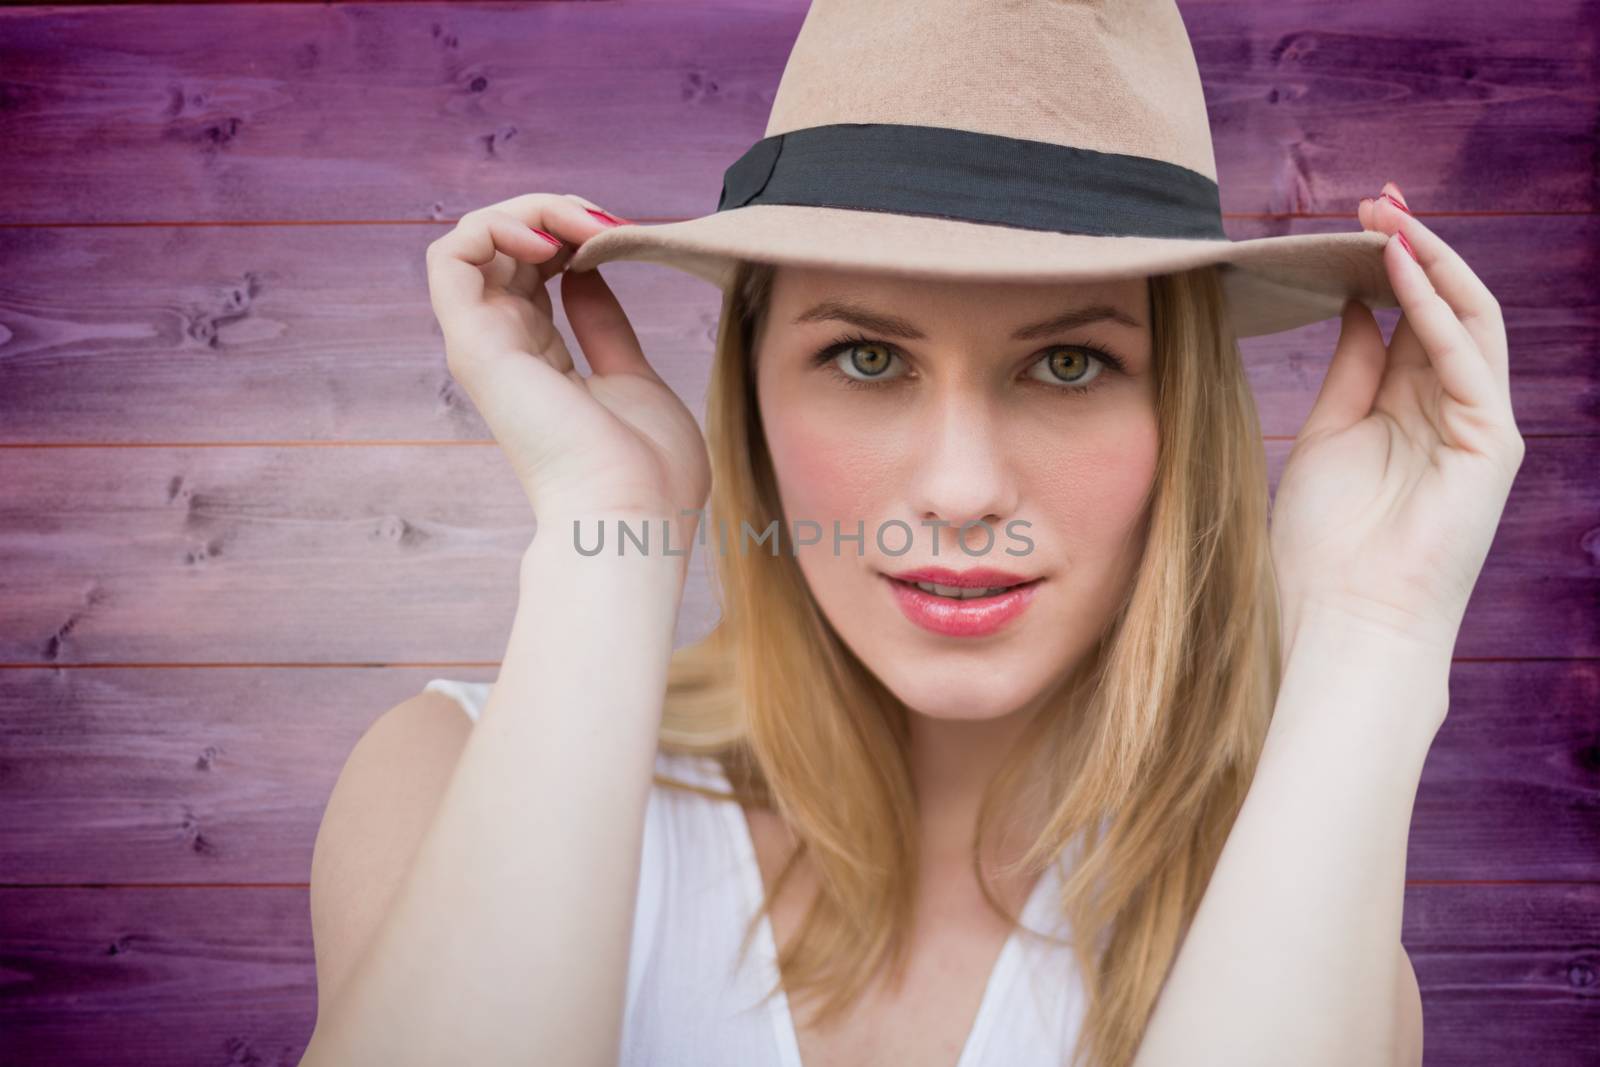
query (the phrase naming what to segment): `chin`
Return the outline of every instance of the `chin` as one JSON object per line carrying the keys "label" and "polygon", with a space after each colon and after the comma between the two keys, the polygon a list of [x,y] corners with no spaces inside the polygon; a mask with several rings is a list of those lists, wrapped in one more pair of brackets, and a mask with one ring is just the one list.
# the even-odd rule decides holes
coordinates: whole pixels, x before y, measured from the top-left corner
{"label": "chin", "polygon": [[[867,664],[889,690],[910,710],[932,719],[982,721],[1004,718],[1024,706],[1038,690],[1012,672],[988,671],[977,673],[953,661],[945,670],[932,658],[923,655],[890,664]],[[1002,676],[1009,683],[1003,686],[995,684]]]}

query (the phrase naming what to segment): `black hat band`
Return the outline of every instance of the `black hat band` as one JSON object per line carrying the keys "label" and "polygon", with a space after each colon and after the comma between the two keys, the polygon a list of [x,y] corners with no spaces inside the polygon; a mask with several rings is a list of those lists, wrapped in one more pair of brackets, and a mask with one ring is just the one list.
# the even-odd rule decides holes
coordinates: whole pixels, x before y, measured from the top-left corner
{"label": "black hat band", "polygon": [[943,127],[871,123],[812,126],[761,139],[726,170],[717,212],[754,204],[787,204],[950,218],[969,222],[1084,235],[1224,240],[1218,183],[1195,171],[1166,161]]}

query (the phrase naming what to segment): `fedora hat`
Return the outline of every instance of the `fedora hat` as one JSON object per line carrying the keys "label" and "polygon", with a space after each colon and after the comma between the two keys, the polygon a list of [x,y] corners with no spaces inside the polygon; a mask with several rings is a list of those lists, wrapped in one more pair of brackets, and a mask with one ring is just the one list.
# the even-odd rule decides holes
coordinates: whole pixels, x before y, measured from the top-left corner
{"label": "fedora hat", "polygon": [[813,0],[777,87],[765,134],[726,169],[716,211],[698,218],[656,225],[622,224],[589,237],[574,253],[568,267],[581,272],[618,259],[673,266],[726,289],[740,260],[978,281],[1071,282],[1158,274],[1218,264],[1236,337],[1272,334],[1339,315],[1348,297],[1377,308],[1398,306],[1381,259],[1387,235],[1365,230],[1230,240],[1224,232],[1210,127],[1198,68],[1180,11],[1172,0]]}

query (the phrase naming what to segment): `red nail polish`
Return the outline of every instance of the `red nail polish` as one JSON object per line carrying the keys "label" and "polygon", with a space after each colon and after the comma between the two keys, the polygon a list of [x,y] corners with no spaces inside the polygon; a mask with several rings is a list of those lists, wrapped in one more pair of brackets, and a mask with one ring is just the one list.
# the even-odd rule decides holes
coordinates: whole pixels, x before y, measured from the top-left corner
{"label": "red nail polish", "polygon": [[1386,200],[1402,211],[1409,215],[1411,214],[1407,206],[1394,196],[1391,195],[1387,192],[1379,194]]}
{"label": "red nail polish", "polygon": [[1403,195],[1398,185],[1391,181],[1390,184],[1394,190],[1393,197],[1398,201],[1400,206],[1409,210]]}
{"label": "red nail polish", "polygon": [[551,234],[535,227],[529,227],[535,234],[559,247],[562,246],[563,242]]}
{"label": "red nail polish", "polygon": [[1413,248],[1403,232],[1397,230],[1395,233],[1405,251],[1412,257],[1414,261],[1420,263]]}
{"label": "red nail polish", "polygon": [[610,225],[628,224],[629,220],[623,219],[612,215],[606,212],[586,208],[585,210],[593,216]]}

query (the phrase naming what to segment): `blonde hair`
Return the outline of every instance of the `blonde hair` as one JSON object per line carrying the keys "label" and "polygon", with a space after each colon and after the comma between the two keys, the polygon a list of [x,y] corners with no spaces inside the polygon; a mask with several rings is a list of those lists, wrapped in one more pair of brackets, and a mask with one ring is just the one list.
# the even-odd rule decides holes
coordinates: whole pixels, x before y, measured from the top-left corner
{"label": "blonde hair", "polygon": [[[983,875],[981,846],[993,828],[1029,811],[1044,829],[1009,871],[1041,872],[1076,840],[1078,851],[1058,900],[1087,996],[1084,1024],[1066,1064],[1122,1067],[1130,1062],[1252,778],[1280,681],[1277,599],[1267,540],[1267,474],[1255,405],[1226,311],[1217,267],[1149,278],[1161,445],[1145,521],[1145,549],[1127,593],[1092,650],[1033,716],[984,796],[973,846],[974,869],[990,907],[1016,924]],[[673,653],[661,737],[662,751],[714,756],[735,790],[727,795],[657,775],[658,782],[777,812],[799,841],[762,903],[767,915],[803,855],[817,874],[819,889],[794,937],[778,951],[782,989],[820,999],[819,1024],[845,1011],[884,963],[900,975],[907,960],[919,839],[916,801],[905,758],[909,712],[844,644],[819,609],[792,554],[757,407],[749,357],[768,310],[774,267],[744,262],[724,295],[705,423],[714,477],[706,535],[778,525],[780,550],[709,552],[723,618],[707,638]],[[762,918],[758,913],[745,932],[747,951]]]}

